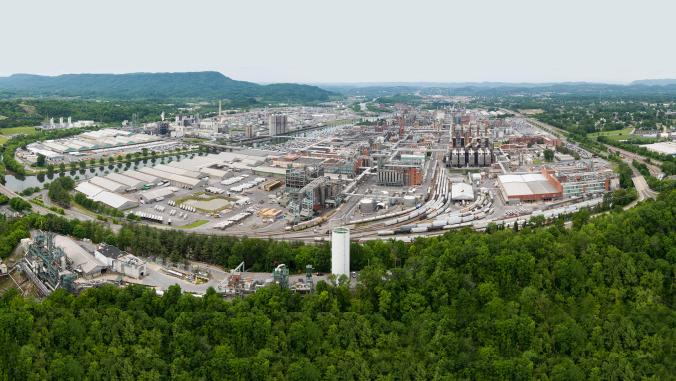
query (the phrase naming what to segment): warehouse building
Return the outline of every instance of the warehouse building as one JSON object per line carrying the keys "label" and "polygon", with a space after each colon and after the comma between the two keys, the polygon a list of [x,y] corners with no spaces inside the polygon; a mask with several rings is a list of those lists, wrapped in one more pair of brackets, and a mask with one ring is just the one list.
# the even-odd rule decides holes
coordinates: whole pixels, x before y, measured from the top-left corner
{"label": "warehouse building", "polygon": [[168,181],[174,186],[183,188],[188,189],[192,189],[204,185],[207,181],[203,179],[167,172],[153,167],[142,167],[139,171]]}
{"label": "warehouse building", "polygon": [[104,189],[93,184],[89,182],[82,182],[75,187],[75,190],[83,194],[88,198],[92,199],[94,197],[98,194],[104,191]]}
{"label": "warehouse building", "polygon": [[99,187],[112,192],[121,192],[126,190],[127,186],[103,177],[92,177],[89,181],[93,184]]}
{"label": "warehouse building", "polygon": [[540,201],[540,200],[547,201],[563,197],[563,187],[555,177],[547,171],[543,169],[541,173],[512,174],[498,176],[498,186],[505,202],[510,203]]}
{"label": "warehouse building", "polygon": [[470,201],[474,200],[474,192],[472,186],[468,184],[460,182],[454,182],[451,186],[451,199],[454,201]]}
{"label": "warehouse building", "polygon": [[125,210],[133,208],[138,206],[138,202],[135,201],[115,193],[107,191],[102,191],[92,198],[93,201],[100,202],[112,208],[119,210]]}
{"label": "warehouse building", "polygon": [[155,176],[145,173],[140,172],[135,170],[130,170],[123,172],[123,174],[128,177],[134,178],[142,181],[146,184],[153,184],[157,182],[158,178]]}
{"label": "warehouse building", "polygon": [[[90,182],[82,182],[76,186],[75,190],[85,195],[88,199],[102,203],[112,208],[119,210],[126,210],[138,206],[138,202],[112,192],[106,190]],[[91,180],[97,179],[95,178]]]}
{"label": "warehouse building", "polygon": [[178,189],[175,187],[169,186],[167,187],[161,187],[141,192],[139,196],[140,202],[147,204],[155,202],[159,200],[163,200],[163,199],[172,195]]}
{"label": "warehouse building", "polygon": [[104,177],[110,180],[124,185],[129,189],[140,189],[144,186],[144,181],[123,175],[124,174],[114,173],[114,172]]}

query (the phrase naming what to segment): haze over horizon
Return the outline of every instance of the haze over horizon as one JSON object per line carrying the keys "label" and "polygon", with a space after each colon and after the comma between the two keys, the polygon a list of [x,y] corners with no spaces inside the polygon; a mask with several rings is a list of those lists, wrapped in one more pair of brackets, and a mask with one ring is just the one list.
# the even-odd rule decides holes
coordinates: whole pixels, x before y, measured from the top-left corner
{"label": "haze over horizon", "polygon": [[667,1],[651,0],[638,4],[628,1],[609,1],[585,2],[577,0],[554,4],[531,0],[513,2],[483,1],[452,4],[425,0],[414,3],[377,1],[365,3],[352,0],[337,3],[253,1],[232,3],[200,2],[199,6],[173,1],[134,2],[126,0],[103,4],[77,0],[66,3],[30,0],[0,6],[0,12],[6,16],[0,27],[5,52],[0,63],[0,76],[22,73],[40,74],[217,71],[234,79],[262,83],[275,82],[323,83],[432,82],[583,82],[624,83],[642,79],[676,78],[676,50],[670,48],[672,35],[670,15],[676,14],[676,4]]}

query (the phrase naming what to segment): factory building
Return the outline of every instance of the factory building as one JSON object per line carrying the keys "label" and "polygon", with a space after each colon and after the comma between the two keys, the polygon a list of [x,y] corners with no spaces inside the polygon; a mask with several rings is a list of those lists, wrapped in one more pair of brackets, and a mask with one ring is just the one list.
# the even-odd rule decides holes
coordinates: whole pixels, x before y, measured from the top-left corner
{"label": "factory building", "polygon": [[339,227],[332,230],[331,241],[331,273],[337,276],[344,275],[350,277],[350,232],[348,228],[344,227]]}
{"label": "factory building", "polygon": [[322,176],[314,179],[299,190],[289,192],[289,201],[288,208],[293,212],[295,221],[308,220],[323,209],[328,208],[335,207],[341,203],[342,199],[341,193],[343,189],[341,183],[326,176]]}
{"label": "factory building", "polygon": [[401,164],[387,164],[378,168],[378,173],[377,184],[384,186],[416,186],[422,184],[423,176],[423,172],[421,167]]}
{"label": "factory building", "polygon": [[543,169],[541,173],[510,174],[498,176],[498,187],[506,203],[510,203],[540,201],[547,201],[563,197],[563,188],[560,182],[547,170]]}
{"label": "factory building", "polygon": [[25,249],[26,256],[24,269],[26,273],[36,286],[39,292],[43,295],[49,295],[59,287],[73,290],[73,283],[77,276],[69,267],[68,258],[63,249],[54,243],[54,233],[45,233],[39,232],[34,240],[28,240]]}
{"label": "factory building", "polygon": [[563,188],[563,197],[577,197],[590,194],[600,194],[619,188],[619,176],[611,170],[605,170],[607,171],[593,172],[557,173],[557,177]]}
{"label": "factory building", "polygon": [[444,159],[448,167],[455,167],[459,168],[466,167],[484,167],[491,166],[495,161],[493,149],[493,142],[487,127],[485,125],[482,130],[478,125],[469,127],[457,126],[452,126],[450,130],[451,138],[451,143]]}
{"label": "factory building", "polygon": [[285,177],[285,190],[288,192],[298,191],[315,179],[324,176],[324,170],[320,167],[316,167],[306,166],[302,168],[294,168],[290,166],[286,168]]}
{"label": "factory building", "polygon": [[287,131],[287,116],[283,114],[271,114],[268,119],[269,131],[269,136],[274,136],[286,133]]}
{"label": "factory building", "polygon": [[100,275],[106,268],[105,264],[96,259],[93,255],[86,250],[75,241],[67,236],[59,235],[54,235],[53,240],[53,245],[63,251],[66,257],[65,267],[79,276],[86,277],[91,277]]}
{"label": "factory building", "polygon": [[96,249],[94,253],[95,258],[104,264],[115,272],[134,278],[139,279],[148,274],[146,262],[129,253],[122,251],[113,245],[100,244]]}

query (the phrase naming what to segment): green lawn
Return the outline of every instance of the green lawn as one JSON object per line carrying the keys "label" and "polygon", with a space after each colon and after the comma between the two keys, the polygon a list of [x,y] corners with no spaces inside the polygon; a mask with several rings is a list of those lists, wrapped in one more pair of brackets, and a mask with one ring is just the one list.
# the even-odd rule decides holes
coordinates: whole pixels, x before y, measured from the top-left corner
{"label": "green lawn", "polygon": [[4,128],[0,129],[0,134],[5,135],[5,136],[19,134],[32,135],[36,133],[35,127],[25,126],[23,127],[14,127]]}
{"label": "green lawn", "polygon": [[599,136],[605,136],[613,140],[621,140],[628,139],[631,135],[632,127],[628,127],[621,130],[608,131],[604,131],[587,134],[588,138],[595,139]]}
{"label": "green lawn", "polygon": [[5,136],[1,135],[0,136],[0,145],[3,144],[9,140],[9,138]]}
{"label": "green lawn", "polygon": [[177,227],[177,228],[184,229],[192,229],[200,226],[205,224],[209,222],[208,220],[198,220],[194,222],[186,225],[178,226]]}

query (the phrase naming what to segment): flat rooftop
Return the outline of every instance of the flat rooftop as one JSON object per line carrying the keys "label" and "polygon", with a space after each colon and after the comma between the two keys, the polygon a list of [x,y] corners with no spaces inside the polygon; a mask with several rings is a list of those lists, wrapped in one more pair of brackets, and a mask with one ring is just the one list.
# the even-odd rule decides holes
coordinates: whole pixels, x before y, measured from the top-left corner
{"label": "flat rooftop", "polygon": [[555,193],[559,192],[555,186],[549,182],[547,178],[543,174],[535,173],[530,173],[528,174],[515,174],[503,175],[497,176],[500,182],[504,191],[508,197],[527,196],[531,196],[541,194]]}

